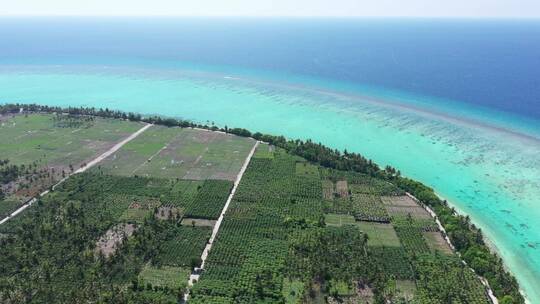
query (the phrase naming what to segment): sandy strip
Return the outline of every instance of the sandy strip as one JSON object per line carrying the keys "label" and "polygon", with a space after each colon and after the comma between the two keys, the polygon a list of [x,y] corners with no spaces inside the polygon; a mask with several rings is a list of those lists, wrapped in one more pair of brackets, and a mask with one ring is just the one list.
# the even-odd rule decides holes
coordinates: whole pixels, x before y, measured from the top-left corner
{"label": "sandy strip", "polygon": [[[200,273],[204,268],[205,262],[212,247],[214,241],[218,233],[219,229],[224,217],[227,210],[232,200],[240,182],[242,177],[245,172],[254,153],[259,144],[259,141],[256,141],[250,152],[247,157],[241,169],[238,174],[233,187],[221,213],[213,229],[212,234],[201,256],[202,263],[200,268],[196,268],[194,272],[190,276],[188,282],[188,286],[193,286],[194,283],[199,279]],[[189,297],[189,288],[184,295],[184,301],[187,301]]]}
{"label": "sandy strip", "polygon": [[[69,174],[54,185],[52,187],[53,190],[59,185],[69,178],[72,175],[84,172],[98,163],[104,159],[108,157],[120,149],[124,145],[138,136],[152,126],[152,124],[146,124],[146,125],[120,142],[115,145],[110,149],[88,163],[74,172]],[[2,220],[0,220],[0,224],[3,224],[9,220],[23,211],[37,201],[37,198],[33,198],[28,201],[22,206]],[[50,192],[47,190],[41,193],[40,193],[38,197],[41,197]]]}

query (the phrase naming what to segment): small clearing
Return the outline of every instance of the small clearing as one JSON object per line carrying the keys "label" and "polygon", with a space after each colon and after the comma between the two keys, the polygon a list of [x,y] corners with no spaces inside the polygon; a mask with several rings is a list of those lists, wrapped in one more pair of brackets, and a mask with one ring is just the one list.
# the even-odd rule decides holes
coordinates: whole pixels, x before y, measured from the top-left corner
{"label": "small clearing", "polygon": [[132,224],[121,223],[108,230],[96,243],[96,252],[103,254],[107,258],[114,254],[117,249],[118,249],[125,239],[129,238],[133,234],[136,229],[136,225]]}
{"label": "small clearing", "polygon": [[336,181],[336,192],[339,197],[344,198],[348,198],[349,196],[348,182],[346,180]]}
{"label": "small clearing", "polygon": [[191,218],[184,218],[181,223],[182,226],[204,227],[214,227],[216,220],[201,219]]}

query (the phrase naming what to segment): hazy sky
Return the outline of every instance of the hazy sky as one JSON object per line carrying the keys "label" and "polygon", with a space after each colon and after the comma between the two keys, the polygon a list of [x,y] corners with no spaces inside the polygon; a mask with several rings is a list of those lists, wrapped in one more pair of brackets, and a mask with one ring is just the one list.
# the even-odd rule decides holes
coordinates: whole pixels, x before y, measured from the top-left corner
{"label": "hazy sky", "polygon": [[0,15],[151,15],[206,16],[450,16],[473,17],[540,17],[540,0],[0,0]]}

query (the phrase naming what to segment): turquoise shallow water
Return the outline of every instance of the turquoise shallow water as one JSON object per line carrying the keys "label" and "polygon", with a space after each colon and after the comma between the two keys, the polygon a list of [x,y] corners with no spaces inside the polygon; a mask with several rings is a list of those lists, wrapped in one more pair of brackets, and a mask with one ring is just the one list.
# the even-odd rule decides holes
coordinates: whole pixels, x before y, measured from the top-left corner
{"label": "turquoise shallow water", "polygon": [[[207,68],[197,70],[195,66],[190,69],[136,68],[105,66],[4,66],[0,67],[0,102],[34,102],[52,105],[105,107],[144,113],[154,113],[185,118],[201,122],[212,121],[219,125],[227,125],[296,138],[310,138],[336,148],[359,152],[383,165],[389,164],[401,170],[404,174],[428,184],[481,227],[500,252],[512,272],[517,276],[531,303],[540,303],[540,164],[540,135],[536,122],[519,119],[477,107],[437,106],[414,96],[396,91],[392,92],[365,87],[349,90],[347,84],[292,76],[279,77],[256,71],[249,72]],[[481,116],[482,122],[475,121]]]}

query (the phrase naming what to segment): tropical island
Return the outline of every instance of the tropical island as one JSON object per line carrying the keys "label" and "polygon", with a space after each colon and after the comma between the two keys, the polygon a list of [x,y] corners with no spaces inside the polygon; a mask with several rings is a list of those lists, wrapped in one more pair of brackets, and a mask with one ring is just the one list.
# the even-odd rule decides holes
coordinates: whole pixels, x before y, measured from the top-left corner
{"label": "tropical island", "polygon": [[203,125],[179,119],[94,108],[64,108],[27,104],[8,104],[0,106],[0,177],[0,302],[6,303],[229,303],[524,303],[517,281],[505,268],[501,259],[488,248],[480,230],[466,216],[460,215],[429,187],[401,175],[400,171],[389,166],[382,168],[360,154],[334,150],[318,143],[253,132],[244,129]]}

